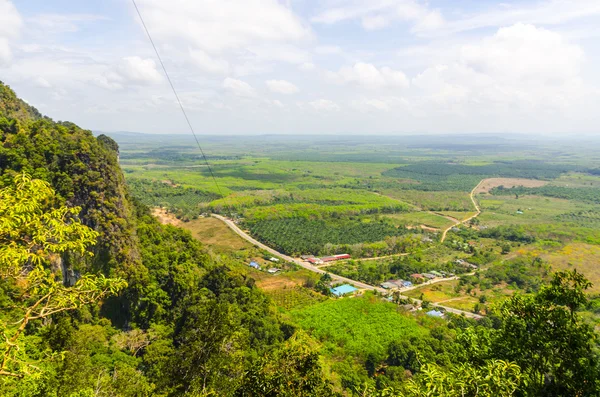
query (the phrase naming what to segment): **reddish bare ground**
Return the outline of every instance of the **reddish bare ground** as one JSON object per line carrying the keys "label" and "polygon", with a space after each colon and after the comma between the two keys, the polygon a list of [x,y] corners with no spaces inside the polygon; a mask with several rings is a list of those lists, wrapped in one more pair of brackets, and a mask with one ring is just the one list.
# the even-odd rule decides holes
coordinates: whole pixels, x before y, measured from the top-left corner
{"label": "reddish bare ground", "polygon": [[167,210],[162,208],[157,207],[152,210],[152,214],[158,219],[160,223],[165,224],[169,224],[174,226],[181,227],[182,225],[182,221],[178,219],[172,214],[168,213]]}
{"label": "reddish bare ground", "polygon": [[529,187],[540,187],[545,185],[549,182],[539,180],[519,178],[490,178],[484,180],[478,187],[474,193],[476,194],[483,193],[489,193],[490,190],[496,187],[503,186],[509,188],[518,186]]}

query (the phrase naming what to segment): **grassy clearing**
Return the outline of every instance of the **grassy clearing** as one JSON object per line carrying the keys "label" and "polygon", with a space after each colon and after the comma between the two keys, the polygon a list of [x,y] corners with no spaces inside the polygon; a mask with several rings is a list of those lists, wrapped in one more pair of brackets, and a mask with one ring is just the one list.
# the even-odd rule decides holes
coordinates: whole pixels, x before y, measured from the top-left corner
{"label": "grassy clearing", "polygon": [[273,275],[265,272],[249,269],[249,273],[256,281],[256,285],[263,290],[267,292],[269,291],[288,290],[301,287],[309,280],[316,282],[319,279],[320,275],[305,269],[281,273]]}
{"label": "grassy clearing", "polygon": [[393,198],[410,203],[424,210],[439,211],[472,211],[473,205],[467,193],[454,191],[429,191],[407,190],[393,190],[385,189],[381,193]]}
{"label": "grassy clearing", "polygon": [[425,212],[411,212],[409,213],[393,214],[385,215],[385,217],[392,219],[395,224],[399,226],[418,226],[423,225],[434,228],[441,229],[451,226],[453,222],[441,216]]}
{"label": "grassy clearing", "polygon": [[[562,214],[575,212],[592,210],[594,205],[580,202],[561,199],[532,196],[527,196],[518,198],[511,196],[496,196],[493,200],[484,199],[480,200],[482,211],[479,219],[483,225],[494,226],[510,224],[556,223],[556,218]],[[521,214],[516,213],[519,211],[524,212]]]}
{"label": "grassy clearing", "polygon": [[444,211],[439,213],[445,215],[461,221],[470,217],[476,214],[475,210],[470,212],[460,211]]}
{"label": "grassy clearing", "polygon": [[512,295],[513,291],[504,285],[483,291],[479,289],[472,289],[469,294],[463,290],[457,293],[455,289],[459,282],[457,279],[452,281],[442,282],[425,286],[406,292],[405,295],[418,299],[423,299],[430,302],[457,309],[467,311],[473,311],[476,304],[480,303],[480,297],[485,295],[484,304],[488,306],[503,300]]}
{"label": "grassy clearing", "polygon": [[587,277],[593,284],[589,291],[593,293],[600,293],[600,246],[576,242],[567,244],[562,247],[553,249],[543,248],[538,245],[531,247],[523,247],[516,251],[516,255],[529,255],[540,256],[549,263],[553,271],[562,270],[569,270],[576,269]]}
{"label": "grassy clearing", "polygon": [[560,177],[552,182],[552,185],[570,187],[576,188],[585,187],[600,187],[600,176],[596,176],[587,174],[579,173],[568,173]]}
{"label": "grassy clearing", "polygon": [[290,312],[292,318],[297,324],[323,343],[327,349],[332,352],[341,349],[347,354],[363,357],[370,353],[382,355],[391,341],[409,337],[425,335],[428,331],[419,325],[413,317],[399,313],[395,304],[384,302],[379,298],[369,294],[361,297],[331,300]]}
{"label": "grassy clearing", "polygon": [[266,290],[265,293],[270,297],[274,304],[280,308],[287,310],[290,310],[298,308],[305,308],[311,305],[322,302],[328,299],[328,298],[316,292],[306,288],[297,286],[293,288],[273,289]]}
{"label": "grassy clearing", "polygon": [[215,252],[222,253],[228,253],[253,248],[253,246],[235,233],[220,220],[210,217],[205,217],[192,220],[188,222],[180,222],[177,226],[181,227],[191,232],[193,236],[207,246],[212,248]]}

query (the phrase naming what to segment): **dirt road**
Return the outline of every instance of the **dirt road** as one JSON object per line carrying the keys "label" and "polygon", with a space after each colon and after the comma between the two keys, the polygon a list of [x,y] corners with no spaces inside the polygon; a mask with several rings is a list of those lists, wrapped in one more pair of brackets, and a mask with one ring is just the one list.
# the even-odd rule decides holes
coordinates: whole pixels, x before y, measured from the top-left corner
{"label": "dirt road", "polygon": [[442,234],[441,243],[445,241],[447,234],[452,228],[465,223],[476,217],[480,215],[481,213],[480,207],[475,199],[475,194],[479,188],[487,179],[482,179],[477,185],[470,193],[470,198],[475,208],[476,212],[475,214],[463,220],[456,220],[456,223],[445,229]]}

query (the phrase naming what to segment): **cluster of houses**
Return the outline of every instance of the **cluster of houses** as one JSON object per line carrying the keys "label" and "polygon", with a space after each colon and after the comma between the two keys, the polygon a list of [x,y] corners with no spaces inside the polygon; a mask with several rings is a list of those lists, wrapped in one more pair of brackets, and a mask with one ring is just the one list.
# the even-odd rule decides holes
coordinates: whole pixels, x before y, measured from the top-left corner
{"label": "cluster of houses", "polygon": [[[427,273],[415,273],[410,275],[410,278],[415,282],[419,283],[426,280],[432,280],[436,278],[449,277],[454,276],[454,273],[450,273],[442,271],[431,271]],[[413,286],[413,282],[399,279],[400,280],[389,280],[381,284],[380,286],[385,289],[408,288]]]}
{"label": "cluster of houses", "polygon": [[316,257],[307,255],[302,256],[301,258],[309,263],[317,265],[329,262],[340,260],[351,259],[351,256],[348,254],[336,254],[338,255],[334,255],[320,258]]}
{"label": "cluster of houses", "polygon": [[381,284],[381,287],[385,289],[406,288],[413,286],[412,282],[399,279],[397,280],[389,280]]}
{"label": "cluster of houses", "polygon": [[[251,261],[248,265],[248,266],[257,270],[261,270],[261,266],[255,261]],[[276,267],[272,267],[268,269],[267,270],[268,273],[273,274],[277,273],[282,270]],[[279,258],[272,257],[268,260],[275,263],[279,262]]]}
{"label": "cluster of houses", "polygon": [[473,269],[478,269],[478,266],[465,261],[466,260],[460,259],[456,259],[455,262],[456,263],[462,266]]}

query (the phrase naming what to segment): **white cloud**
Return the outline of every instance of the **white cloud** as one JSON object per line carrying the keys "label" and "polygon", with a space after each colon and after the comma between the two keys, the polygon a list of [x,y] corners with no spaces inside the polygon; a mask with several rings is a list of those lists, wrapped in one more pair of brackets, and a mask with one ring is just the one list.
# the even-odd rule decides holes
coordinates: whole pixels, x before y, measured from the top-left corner
{"label": "white cloud", "polygon": [[9,63],[12,57],[12,52],[7,39],[5,38],[0,37],[0,66],[5,65]]}
{"label": "white cloud", "polygon": [[498,30],[494,35],[482,39],[478,42],[461,47],[456,56],[455,62],[429,67],[412,79],[412,85],[418,90],[416,93],[422,106],[442,106],[462,113],[467,117],[477,118],[483,108],[486,113],[496,112],[493,117],[507,120],[514,119],[513,109],[530,112],[532,117],[537,117],[547,111],[564,112],[575,109],[590,92],[582,82],[581,69],[585,58],[583,50],[579,46],[569,43],[561,34],[531,25],[516,24]]}
{"label": "white cloud", "polygon": [[489,27],[495,27],[507,26],[520,23],[539,25],[556,25],[565,24],[580,19],[600,16],[600,3],[596,0],[547,0],[549,1],[521,2],[492,4],[485,10],[456,20],[445,24],[444,28],[436,33],[446,35],[454,33]]}
{"label": "white cloud", "polygon": [[217,58],[212,57],[204,51],[197,49],[190,49],[189,51],[190,55],[196,66],[198,66],[202,71],[207,72],[213,74],[227,74],[230,69],[229,63],[225,60]]}
{"label": "white cloud", "polygon": [[329,73],[328,76],[332,81],[340,83],[355,83],[370,89],[376,89],[386,87],[398,87],[405,88],[409,86],[409,80],[403,72],[386,67],[379,68],[369,63],[358,62],[352,67],[343,67],[336,73]]}
{"label": "white cloud", "polygon": [[142,0],[138,3],[150,29],[160,41],[176,42],[183,40],[186,44],[211,52],[219,52],[224,50],[244,48],[250,45],[262,42],[300,41],[311,37],[311,30],[291,10],[275,0],[246,0],[242,1],[230,0],[174,0],[166,2],[162,0]]}
{"label": "white cloud", "polygon": [[231,78],[224,78],[223,84],[223,88],[235,95],[241,97],[255,97],[256,93],[253,87],[249,84],[243,81]]}
{"label": "white cloud", "polygon": [[124,57],[116,67],[116,73],[122,77],[127,82],[142,84],[152,84],[162,81],[162,75],[157,71],[156,64],[153,59],[144,59],[138,56],[131,56],[129,57]]}
{"label": "white cloud", "polygon": [[383,111],[390,111],[390,105],[386,101],[379,99],[360,99],[362,100],[357,100],[352,103],[354,108],[360,111],[368,111],[373,109]]}
{"label": "white cloud", "polygon": [[373,16],[366,16],[362,18],[362,26],[367,30],[374,30],[381,29],[387,27],[390,23],[389,19],[382,15],[375,15]]}
{"label": "white cloud", "polygon": [[307,49],[314,36],[309,25],[293,12],[292,8],[277,0],[174,0],[166,2],[162,0],[138,0],[140,10],[148,27],[165,58],[182,59],[189,57],[194,65],[201,71],[209,74],[239,77],[269,73],[282,63],[298,65],[311,61],[311,55]]}
{"label": "white cloud", "polygon": [[23,24],[22,19],[19,13],[11,1],[7,0],[0,0],[0,37],[13,37],[17,36]]}
{"label": "white cloud", "polygon": [[39,76],[33,80],[33,83],[40,87],[47,88],[51,87],[52,85],[44,78],[40,76]]}
{"label": "white cloud", "polygon": [[[113,91],[122,89],[129,85],[141,85],[148,86],[161,82],[163,78],[156,68],[155,62],[150,59],[145,59],[135,56],[122,58],[113,65],[101,63],[77,54],[67,53],[54,53],[50,55],[41,50],[33,57],[20,60],[11,68],[12,75],[17,79],[29,81],[38,87],[46,88],[51,86],[56,87],[84,89],[85,92],[85,85],[89,83],[101,88]],[[67,96],[63,92],[62,97]]]}
{"label": "white cloud", "polygon": [[101,15],[85,14],[40,14],[27,19],[28,26],[34,26],[42,30],[46,35],[52,33],[72,33],[80,30],[80,25],[85,24],[89,25],[91,22],[109,19]]}
{"label": "white cloud", "polygon": [[410,107],[409,103],[406,99],[392,96],[388,96],[384,97],[375,98],[363,97],[352,101],[350,106],[362,113],[383,112],[387,112],[392,110],[397,111],[405,111]]}
{"label": "white cloud", "polygon": [[356,0],[348,1],[343,5],[327,9],[310,19],[315,23],[332,24],[348,20],[359,20],[364,29],[369,30],[381,29],[387,27],[396,21],[403,21],[411,23],[412,30],[416,32],[427,30],[434,30],[444,25],[445,21],[439,10],[431,9],[427,6],[415,0],[372,0],[368,1]]}
{"label": "white cloud", "polygon": [[[326,0],[319,2],[299,0],[173,0],[136,0],[193,121],[217,133],[302,133],[306,131],[373,133],[476,131],[596,131],[600,121],[600,88],[598,44],[591,36],[600,32],[600,0],[547,0],[468,2],[451,2],[424,0]],[[72,120],[88,128],[161,132],[171,129],[178,110],[134,10],[125,21],[116,9],[102,8],[102,16],[93,15],[99,9],[86,3],[78,9],[81,14],[42,14],[22,1],[0,0],[0,77],[54,118]],[[340,25],[319,27],[313,31],[305,21],[313,17],[314,23]],[[137,34],[119,36],[119,32],[133,29]],[[389,27],[387,32],[372,32]]]}
{"label": "white cloud", "polygon": [[277,93],[284,94],[288,94],[286,95],[293,94],[299,92],[299,88],[294,84],[284,80],[267,80],[266,84],[270,91]]}
{"label": "white cloud", "polygon": [[315,69],[316,67],[316,65],[314,63],[310,62],[305,62],[299,66],[300,69],[304,71],[311,71]]}
{"label": "white cloud", "polygon": [[10,40],[14,39],[18,36],[23,25],[23,22],[19,13],[13,4],[7,0],[0,0],[0,66],[8,64],[12,58],[12,53],[10,44]]}
{"label": "white cloud", "polygon": [[118,90],[123,89],[122,80],[121,76],[113,72],[108,72],[97,76],[93,76],[89,81],[99,87],[109,90]]}
{"label": "white cloud", "polygon": [[263,44],[259,46],[250,46],[246,49],[248,53],[250,53],[257,59],[263,61],[276,61],[294,64],[301,64],[310,61],[310,55],[307,50],[303,50],[291,45],[276,43],[272,43],[268,44]]}
{"label": "white cloud", "polygon": [[309,105],[314,109],[318,111],[336,111],[340,110],[340,106],[334,102],[330,100],[324,99],[320,99],[313,101],[309,102]]}
{"label": "white cloud", "polygon": [[327,55],[334,54],[340,54],[343,52],[341,48],[342,47],[329,45],[326,45],[322,46],[317,46],[314,51],[318,54],[323,54]]}
{"label": "white cloud", "polygon": [[519,79],[553,84],[560,83],[576,77],[579,73],[584,56],[583,50],[579,46],[568,43],[560,34],[530,25],[519,23],[512,26],[499,29],[495,35],[482,41],[478,44],[463,46],[462,51],[462,60],[471,68],[496,77],[511,80]]}

